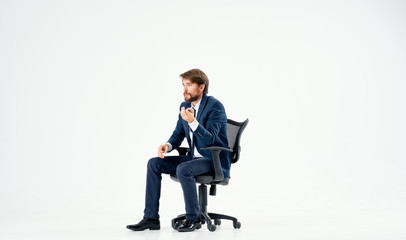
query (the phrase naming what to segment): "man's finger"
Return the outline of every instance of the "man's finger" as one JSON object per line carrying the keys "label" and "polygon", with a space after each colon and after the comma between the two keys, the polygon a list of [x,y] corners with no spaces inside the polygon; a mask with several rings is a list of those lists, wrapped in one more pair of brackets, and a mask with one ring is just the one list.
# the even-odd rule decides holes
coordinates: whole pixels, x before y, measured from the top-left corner
{"label": "man's finger", "polygon": [[193,108],[188,108],[187,111],[187,113],[192,114],[190,115],[194,114],[194,112]]}

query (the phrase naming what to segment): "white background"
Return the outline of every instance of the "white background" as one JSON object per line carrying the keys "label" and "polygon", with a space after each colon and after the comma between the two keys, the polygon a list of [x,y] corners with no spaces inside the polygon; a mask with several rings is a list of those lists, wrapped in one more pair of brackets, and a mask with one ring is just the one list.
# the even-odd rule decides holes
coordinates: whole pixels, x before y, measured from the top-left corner
{"label": "white background", "polygon": [[[224,104],[229,118],[239,121],[249,118],[250,122],[242,138],[242,153],[240,162],[232,167],[230,186],[218,188],[218,196],[209,198],[209,210],[234,215],[241,220],[243,227],[235,231],[229,222],[222,224],[223,238],[239,237],[248,232],[262,232],[279,239],[403,239],[406,235],[406,173],[406,67],[406,4],[402,1],[37,1],[2,1],[0,8],[0,238],[5,239],[42,239],[46,238],[91,239],[94,230],[108,239],[137,237],[124,226],[139,221],[143,215],[146,167],[149,158],[156,156],[157,147],[168,139],[175,126],[179,104],[183,100],[180,74],[192,68],[199,68],[206,72],[210,80],[209,93]],[[163,182],[161,209],[162,232],[171,233],[170,219],[185,211],[180,185],[165,176]]]}

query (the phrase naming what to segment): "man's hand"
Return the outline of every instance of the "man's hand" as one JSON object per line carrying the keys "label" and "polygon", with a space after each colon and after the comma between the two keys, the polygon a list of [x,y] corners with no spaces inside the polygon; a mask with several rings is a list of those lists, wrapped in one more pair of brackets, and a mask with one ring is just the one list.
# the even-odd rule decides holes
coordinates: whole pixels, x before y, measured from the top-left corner
{"label": "man's hand", "polygon": [[193,108],[189,108],[185,109],[185,107],[182,107],[180,113],[182,118],[189,123],[191,123],[195,120],[194,116],[194,112]]}
{"label": "man's hand", "polygon": [[164,158],[164,154],[168,152],[169,149],[169,145],[167,144],[163,144],[165,145],[160,145],[158,148],[158,155],[160,158]]}

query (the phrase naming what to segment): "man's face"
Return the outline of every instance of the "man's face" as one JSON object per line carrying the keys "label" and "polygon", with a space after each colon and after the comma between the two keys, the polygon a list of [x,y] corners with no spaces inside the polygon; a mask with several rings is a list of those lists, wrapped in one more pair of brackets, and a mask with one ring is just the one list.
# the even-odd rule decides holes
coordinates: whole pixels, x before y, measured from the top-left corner
{"label": "man's face", "polygon": [[182,80],[182,84],[184,88],[184,97],[186,102],[192,102],[197,100],[202,96],[204,88],[204,84],[203,84],[199,86],[197,83],[193,83],[188,79],[183,78]]}

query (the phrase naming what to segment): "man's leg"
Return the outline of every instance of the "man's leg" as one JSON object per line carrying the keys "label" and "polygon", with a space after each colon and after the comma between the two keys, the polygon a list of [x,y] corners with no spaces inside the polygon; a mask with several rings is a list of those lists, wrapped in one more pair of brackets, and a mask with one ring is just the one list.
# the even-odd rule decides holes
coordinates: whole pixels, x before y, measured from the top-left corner
{"label": "man's leg", "polygon": [[157,157],[149,160],[147,170],[147,174],[146,193],[145,202],[144,217],[138,224],[128,225],[127,224],[127,228],[136,231],[142,231],[148,229],[152,230],[156,230],[160,229],[160,224],[158,210],[159,212],[159,202],[161,189],[161,185],[162,173],[169,174],[176,173],[176,167],[181,163],[187,161],[191,159],[191,157],[185,156],[169,156],[162,159]]}
{"label": "man's leg", "polygon": [[146,190],[145,201],[144,218],[159,219],[159,202],[161,190],[162,173],[167,174],[175,174],[178,165],[191,159],[191,157],[187,156],[168,156],[162,159],[158,157],[150,159],[147,166],[147,173]]}
{"label": "man's leg", "polygon": [[181,163],[177,168],[176,172],[179,180],[181,184],[183,191],[185,204],[186,214],[186,220],[196,220],[200,215],[196,184],[196,180],[195,180],[194,176],[209,172],[212,168],[210,164],[210,160],[203,158],[199,158],[197,159]]}

